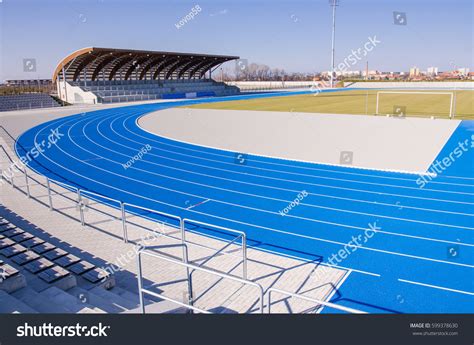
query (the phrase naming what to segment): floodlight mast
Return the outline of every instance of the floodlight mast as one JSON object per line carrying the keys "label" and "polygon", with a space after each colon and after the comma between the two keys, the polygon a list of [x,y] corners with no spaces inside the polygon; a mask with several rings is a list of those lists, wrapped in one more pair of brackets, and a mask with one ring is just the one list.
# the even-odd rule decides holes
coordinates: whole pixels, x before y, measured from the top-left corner
{"label": "floodlight mast", "polygon": [[329,0],[330,5],[333,9],[332,14],[332,38],[331,59],[331,74],[330,85],[332,89],[334,87],[334,83],[335,65],[334,67],[335,61],[335,40],[336,20],[336,8],[339,4],[339,0]]}

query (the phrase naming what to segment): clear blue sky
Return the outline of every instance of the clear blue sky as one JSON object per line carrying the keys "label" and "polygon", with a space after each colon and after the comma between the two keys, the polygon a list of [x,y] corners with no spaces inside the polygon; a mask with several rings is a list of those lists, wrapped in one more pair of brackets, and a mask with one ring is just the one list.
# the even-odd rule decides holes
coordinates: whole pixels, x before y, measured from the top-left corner
{"label": "clear blue sky", "polygon": [[[192,0],[74,0],[0,0],[1,63],[0,80],[18,78],[49,78],[59,60],[72,51],[88,46],[177,51],[238,55],[251,61],[291,71],[310,72],[328,70],[330,66],[330,50],[331,10],[327,0]],[[455,66],[473,68],[473,0],[342,0],[337,12],[337,30],[336,63],[344,59],[352,50],[363,46],[369,36],[375,36],[382,42],[367,56],[371,69],[386,71],[405,71],[415,65],[423,69],[434,65],[445,71]],[[174,26],[197,4],[202,10],[196,17],[179,29]],[[37,72],[23,72],[23,58],[36,58]],[[393,25],[393,11],[406,12],[407,26]],[[364,59],[351,69],[364,69]]]}

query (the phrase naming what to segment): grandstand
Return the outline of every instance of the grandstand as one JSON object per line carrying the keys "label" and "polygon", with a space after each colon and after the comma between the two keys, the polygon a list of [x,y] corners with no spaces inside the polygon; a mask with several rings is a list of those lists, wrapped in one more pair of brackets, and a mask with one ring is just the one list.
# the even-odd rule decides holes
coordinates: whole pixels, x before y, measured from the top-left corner
{"label": "grandstand", "polygon": [[100,48],[83,48],[69,55],[60,61],[53,74],[53,83],[57,83],[59,97],[69,103],[109,103],[177,98],[190,98],[216,96],[226,96],[240,93],[236,86],[230,86],[212,80],[212,72],[225,62],[240,58],[236,56],[228,56],[152,51],[146,51]]}
{"label": "grandstand", "polygon": [[25,94],[8,95],[0,96],[0,111],[8,111],[39,108],[56,107],[61,106],[54,98],[47,94],[41,93],[23,93]]}

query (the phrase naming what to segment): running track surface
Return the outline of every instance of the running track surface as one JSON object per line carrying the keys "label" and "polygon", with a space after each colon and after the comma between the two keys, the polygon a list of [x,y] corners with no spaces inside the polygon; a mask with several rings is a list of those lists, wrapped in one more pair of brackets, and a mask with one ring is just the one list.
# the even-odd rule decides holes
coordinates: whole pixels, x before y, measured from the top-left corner
{"label": "running track surface", "polygon": [[[150,112],[187,104],[232,100],[237,97],[141,105],[95,111],[50,121],[28,130],[18,138],[16,148],[20,157],[44,140],[56,129],[64,136],[29,164],[32,169],[53,179],[119,200],[187,218],[245,231],[250,245],[256,248],[323,264],[345,247],[351,254],[331,261],[338,267],[347,270],[344,280],[330,300],[336,303],[374,313],[474,313],[474,235],[473,231],[474,193],[472,136],[474,132],[473,121],[462,121],[437,158],[448,157],[460,141],[469,140],[468,149],[445,171],[422,188],[415,181],[420,177],[415,175],[314,164],[251,156],[242,162],[236,158],[236,153],[197,146],[163,138],[143,130],[137,124],[138,118]],[[284,217],[279,213],[304,190],[309,194]],[[148,144],[152,150],[126,170],[122,166]],[[194,231],[225,238],[226,234],[196,227]],[[363,237],[371,226],[379,230],[371,238]],[[360,245],[346,246],[354,238],[358,238]],[[241,99],[276,95],[238,96]],[[326,308],[322,312],[333,313],[337,310]]]}

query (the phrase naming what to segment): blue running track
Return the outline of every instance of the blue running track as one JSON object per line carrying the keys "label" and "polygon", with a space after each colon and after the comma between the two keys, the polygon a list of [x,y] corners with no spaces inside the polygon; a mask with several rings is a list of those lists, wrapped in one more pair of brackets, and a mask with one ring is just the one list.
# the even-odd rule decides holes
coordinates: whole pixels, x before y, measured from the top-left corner
{"label": "blue running track", "polygon": [[[437,159],[449,156],[459,142],[468,140],[468,146],[449,168],[420,188],[417,175],[367,170],[258,157],[249,155],[242,165],[235,157],[235,153],[197,146],[163,138],[145,131],[136,124],[138,118],[152,111],[194,103],[233,100],[237,97],[172,102],[115,108],[75,115],[51,121],[28,130],[17,141],[16,151],[21,157],[44,140],[56,129],[64,136],[29,164],[32,169],[53,179],[133,204],[246,232],[251,247],[325,264],[331,263],[347,271],[344,281],[332,298],[334,303],[374,313],[474,313],[474,189],[472,136],[474,132],[473,121],[462,121]],[[304,190],[309,194],[284,217],[279,213]],[[123,166],[146,145],[152,146],[150,151],[126,170]],[[236,98],[273,97],[277,94],[240,96]],[[194,229],[211,236],[211,229]],[[349,255],[340,254],[334,258],[345,247]],[[354,239],[365,240],[355,246]],[[371,226],[376,228],[376,232],[367,232]],[[325,308],[322,312],[337,312]]]}

